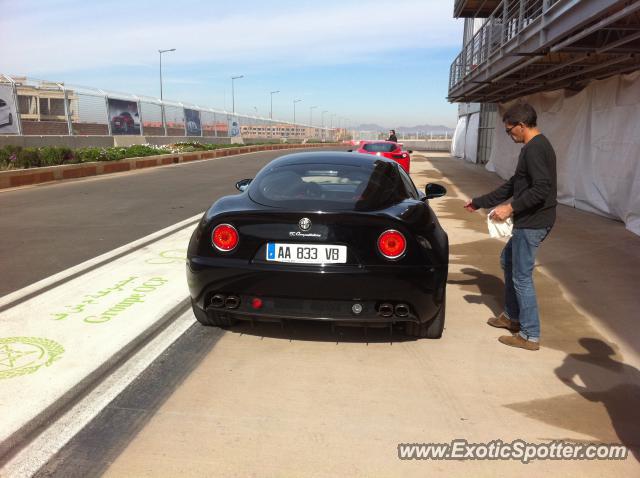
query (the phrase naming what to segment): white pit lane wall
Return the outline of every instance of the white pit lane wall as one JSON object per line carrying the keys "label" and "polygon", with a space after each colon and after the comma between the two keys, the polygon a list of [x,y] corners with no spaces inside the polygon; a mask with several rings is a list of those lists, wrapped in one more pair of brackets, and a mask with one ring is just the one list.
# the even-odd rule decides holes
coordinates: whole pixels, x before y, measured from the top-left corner
{"label": "white pit lane wall", "polygon": [[[640,236],[640,71],[625,75],[619,75],[603,80],[593,81],[581,91],[559,90],[534,94],[517,100],[529,102],[536,110],[538,115],[538,126],[551,142],[556,153],[558,181],[558,199],[560,203],[623,221],[627,229]],[[501,118],[504,111],[514,103],[499,104],[494,141],[487,169],[495,171],[503,178],[509,178],[514,172],[521,144],[515,144],[504,134],[499,134],[503,129]]]}

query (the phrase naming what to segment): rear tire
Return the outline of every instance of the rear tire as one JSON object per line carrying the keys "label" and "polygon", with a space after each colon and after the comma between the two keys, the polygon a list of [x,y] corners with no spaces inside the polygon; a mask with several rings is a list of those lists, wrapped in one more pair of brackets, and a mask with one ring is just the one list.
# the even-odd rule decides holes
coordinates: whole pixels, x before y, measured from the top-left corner
{"label": "rear tire", "polygon": [[234,325],[235,319],[231,318],[224,312],[213,312],[209,313],[201,309],[192,298],[191,300],[191,304],[194,315],[198,322],[206,326],[215,326],[225,328]]}
{"label": "rear tire", "polygon": [[408,336],[421,338],[440,339],[444,329],[446,309],[446,290],[443,295],[442,304],[440,309],[435,317],[428,322],[420,323],[407,322],[405,328],[405,332]]}

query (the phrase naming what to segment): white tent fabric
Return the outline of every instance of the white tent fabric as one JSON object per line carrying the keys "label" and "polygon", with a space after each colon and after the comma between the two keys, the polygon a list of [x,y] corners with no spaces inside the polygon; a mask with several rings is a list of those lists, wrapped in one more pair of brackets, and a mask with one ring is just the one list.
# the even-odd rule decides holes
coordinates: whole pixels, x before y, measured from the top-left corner
{"label": "white tent fabric", "polygon": [[461,158],[473,163],[477,162],[478,129],[479,123],[479,113],[471,113],[473,114],[460,116],[452,139],[451,148],[451,153],[453,157]]}
{"label": "white tent fabric", "polygon": [[479,121],[480,113],[474,113],[468,116],[468,124],[466,130],[464,152],[464,159],[469,162],[473,163],[477,163],[477,157],[479,125]]}
{"label": "white tent fabric", "polygon": [[451,152],[452,156],[460,158],[464,158],[465,144],[466,132],[467,116],[460,116],[455,131],[452,138],[451,147]]}
{"label": "white tent fabric", "polygon": [[[619,75],[604,80],[594,81],[578,93],[567,90],[559,90],[531,95],[520,99],[531,104],[538,112],[538,126],[549,139],[554,147],[557,156],[558,202],[584,210],[622,220],[628,230],[640,235],[640,71],[627,75]],[[506,179],[513,174],[521,145],[515,144],[503,133],[502,114],[511,103],[499,105],[495,135],[490,160],[486,167]]]}

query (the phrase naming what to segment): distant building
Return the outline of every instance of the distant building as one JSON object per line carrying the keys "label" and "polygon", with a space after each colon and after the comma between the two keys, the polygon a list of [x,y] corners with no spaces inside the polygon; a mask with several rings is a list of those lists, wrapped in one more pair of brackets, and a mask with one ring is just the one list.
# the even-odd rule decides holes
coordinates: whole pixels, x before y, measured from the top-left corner
{"label": "distant building", "polygon": [[313,128],[298,126],[291,124],[282,123],[278,124],[253,124],[241,125],[241,136],[244,138],[268,138],[273,137],[282,138],[301,138],[310,137],[314,130]]}
{"label": "distant building", "polygon": [[73,90],[63,90],[63,84],[50,82],[42,82],[35,86],[29,84],[25,77],[12,77],[16,84],[16,92],[18,99],[18,108],[23,128],[28,130],[38,126],[37,124],[30,124],[30,122],[45,122],[46,126],[40,129],[43,134],[68,134],[68,128],[64,102],[66,97],[70,117],[72,121],[78,121],[78,97]]}

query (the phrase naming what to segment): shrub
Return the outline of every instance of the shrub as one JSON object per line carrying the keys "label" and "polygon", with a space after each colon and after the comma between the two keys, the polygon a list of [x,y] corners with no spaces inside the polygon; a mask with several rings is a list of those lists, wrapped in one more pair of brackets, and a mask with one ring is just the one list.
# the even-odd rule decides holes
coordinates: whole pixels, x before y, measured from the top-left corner
{"label": "shrub", "polygon": [[[148,156],[172,153],[206,151],[224,148],[233,148],[243,146],[238,144],[206,144],[195,141],[193,142],[181,142],[164,146],[144,145],[135,145],[127,147],[118,147],[104,148],[92,147],[73,150],[66,147],[23,148],[18,146],[7,146],[0,148],[0,168],[5,169],[35,167],[84,162],[105,161],[112,161],[127,158]],[[265,141],[260,143],[250,143],[253,145],[274,143],[270,141]]]}
{"label": "shrub", "polygon": [[49,166],[63,164],[68,161],[74,156],[70,148],[62,147],[44,147],[42,148],[38,148],[39,162],[39,166]]}
{"label": "shrub", "polygon": [[118,160],[126,158],[126,152],[127,148],[123,147],[114,147],[112,148],[103,148],[103,153],[99,159],[99,161],[111,161]]}
{"label": "shrub", "polygon": [[88,162],[99,161],[102,154],[103,148],[90,147],[88,148],[84,148],[76,150],[75,155],[76,159],[80,162]]}
{"label": "shrub", "polygon": [[13,167],[26,169],[27,168],[40,166],[40,157],[39,152],[37,148],[23,148],[15,153],[16,159],[13,163]]}
{"label": "shrub", "polygon": [[0,148],[0,168],[5,169],[11,169],[16,167],[17,159],[17,154],[22,148],[18,146],[9,145],[2,148]]}
{"label": "shrub", "polygon": [[129,158],[136,157],[150,156],[152,155],[165,154],[166,152],[153,147],[148,145],[134,145],[129,147],[124,151],[125,157]]}

